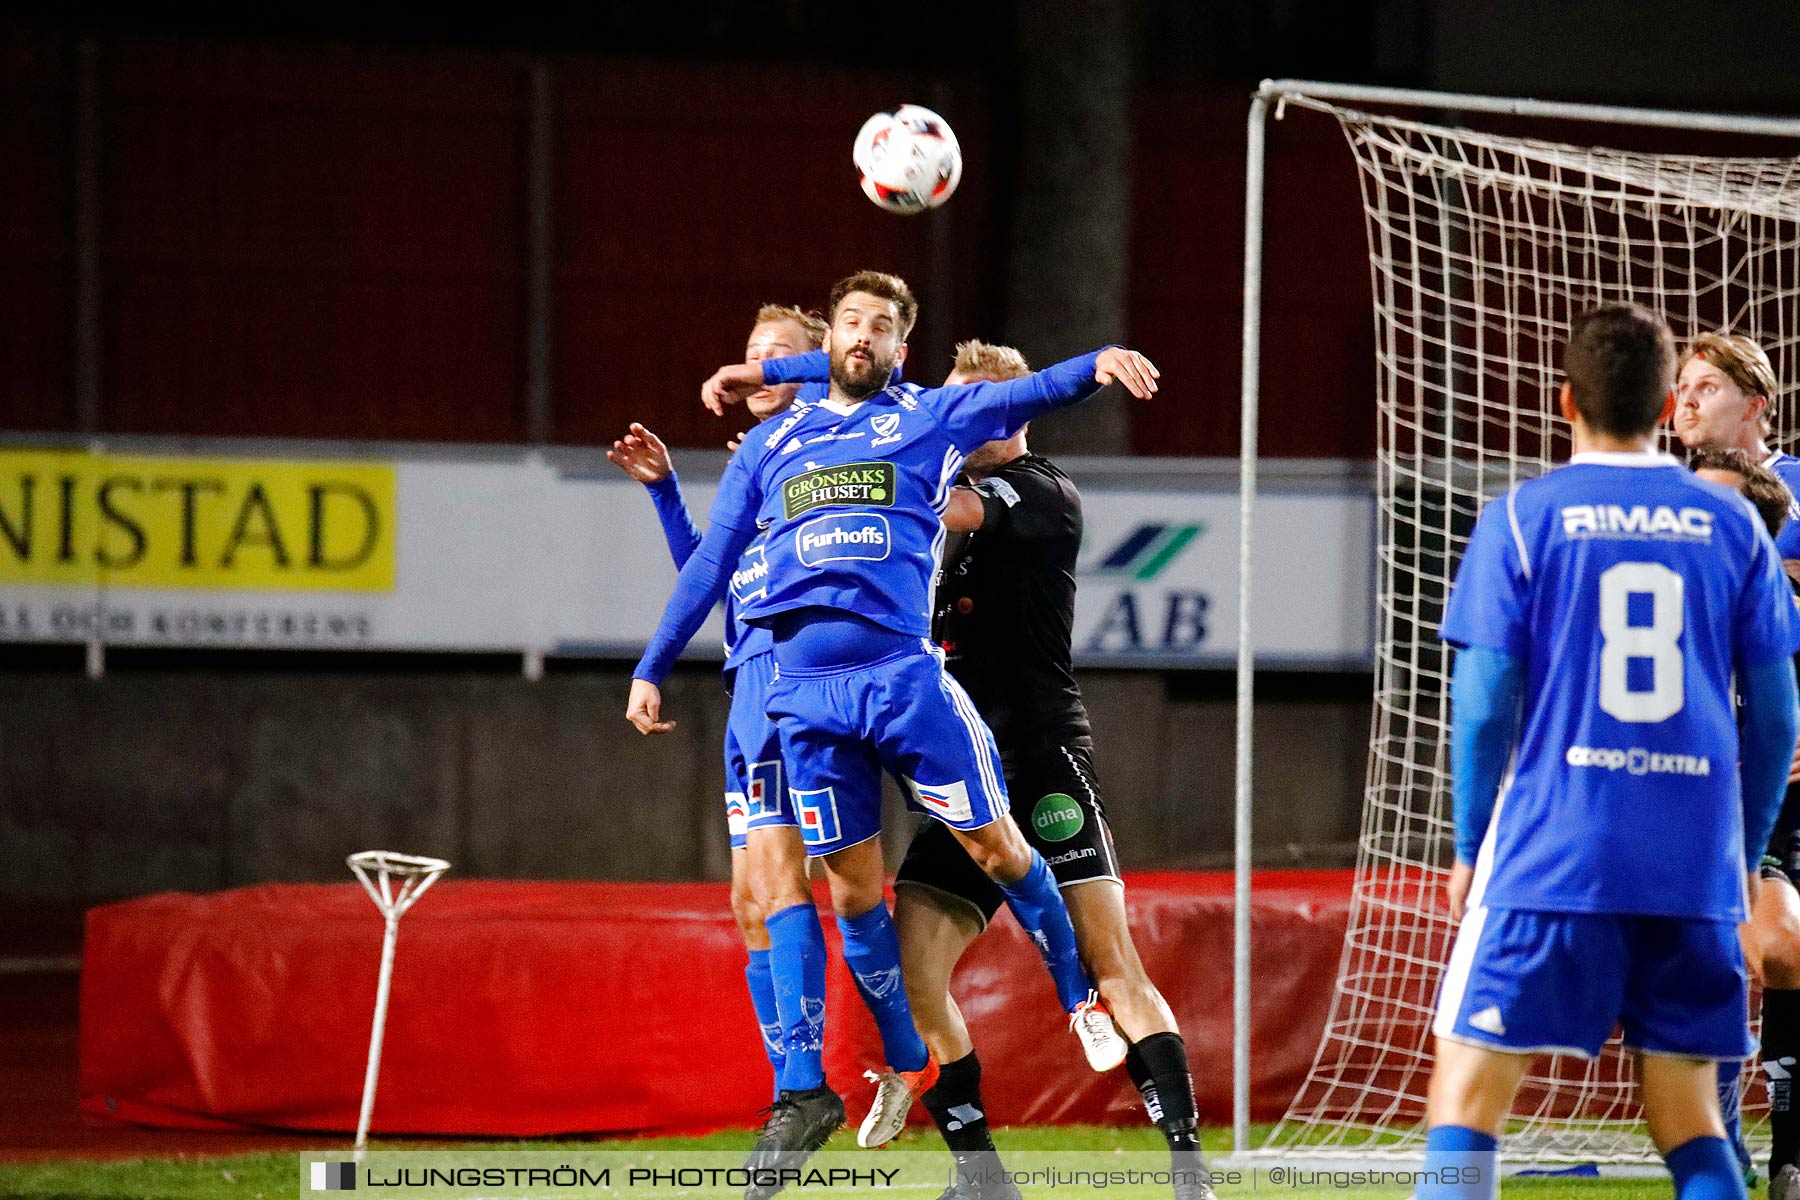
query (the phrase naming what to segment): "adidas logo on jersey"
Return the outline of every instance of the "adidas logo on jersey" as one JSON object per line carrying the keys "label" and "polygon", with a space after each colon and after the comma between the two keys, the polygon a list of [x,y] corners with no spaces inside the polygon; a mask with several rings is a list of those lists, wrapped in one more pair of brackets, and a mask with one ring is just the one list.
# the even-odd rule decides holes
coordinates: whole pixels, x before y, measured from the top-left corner
{"label": "adidas logo on jersey", "polygon": [[1490,1006],[1468,1017],[1467,1023],[1471,1028],[1497,1036],[1504,1036],[1506,1032],[1501,1012],[1497,1006]]}
{"label": "adidas logo on jersey", "polygon": [[1561,509],[1564,532],[1569,537],[1596,536],[1627,536],[1672,537],[1707,541],[1712,537],[1713,514],[1705,509],[1695,508],[1672,509],[1668,506],[1574,505]]}

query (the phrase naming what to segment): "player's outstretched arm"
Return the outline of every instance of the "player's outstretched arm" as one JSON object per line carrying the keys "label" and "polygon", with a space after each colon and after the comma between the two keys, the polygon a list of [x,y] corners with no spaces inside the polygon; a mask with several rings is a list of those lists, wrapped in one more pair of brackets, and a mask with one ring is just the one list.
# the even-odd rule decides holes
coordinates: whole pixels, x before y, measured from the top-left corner
{"label": "player's outstretched arm", "polygon": [[822,349],[801,354],[723,366],[701,386],[701,402],[716,415],[724,415],[724,405],[738,403],[764,387],[790,383],[823,383],[829,381],[829,355]]}
{"label": "player's outstretched arm", "polygon": [[985,442],[1009,437],[1031,420],[1045,412],[1085,400],[1107,383],[1119,382],[1137,398],[1148,398],[1158,391],[1159,371],[1143,354],[1121,347],[1108,348],[1070,359],[1020,378],[1001,382],[985,381],[926,390],[920,395],[956,446],[965,452]]}
{"label": "player's outstretched arm", "polygon": [[1491,648],[1471,646],[1458,651],[1453,672],[1451,747],[1456,864],[1452,873],[1449,898],[1452,920],[1462,919],[1477,857],[1493,814],[1499,787],[1514,743],[1524,685],[1524,660]]}
{"label": "player's outstretched arm", "polygon": [[1740,765],[1748,871],[1754,874],[1770,837],[1786,793],[1786,780],[1800,718],[1796,708],[1800,701],[1791,660],[1783,658],[1740,671],[1740,687],[1744,703],[1744,718],[1740,738]]}
{"label": "player's outstretched arm", "polygon": [[650,495],[675,565],[679,571],[700,544],[701,535],[688,510],[666,445],[651,431],[639,423],[633,423],[627,435],[614,443],[606,456],[633,478],[644,483]]}

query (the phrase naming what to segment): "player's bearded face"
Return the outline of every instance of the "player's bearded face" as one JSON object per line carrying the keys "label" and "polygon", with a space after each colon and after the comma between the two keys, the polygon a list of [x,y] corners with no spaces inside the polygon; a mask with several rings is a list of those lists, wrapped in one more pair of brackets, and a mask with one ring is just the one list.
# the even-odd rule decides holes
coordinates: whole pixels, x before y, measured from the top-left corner
{"label": "player's bearded face", "polygon": [[841,302],[831,330],[830,370],[832,383],[843,394],[858,399],[871,395],[885,387],[897,360],[900,342],[897,317],[891,302],[853,292]]}

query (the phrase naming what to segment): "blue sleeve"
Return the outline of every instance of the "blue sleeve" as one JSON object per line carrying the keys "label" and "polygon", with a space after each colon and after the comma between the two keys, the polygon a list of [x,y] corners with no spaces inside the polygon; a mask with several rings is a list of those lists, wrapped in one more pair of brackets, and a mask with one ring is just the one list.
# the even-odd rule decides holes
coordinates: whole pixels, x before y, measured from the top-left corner
{"label": "blue sleeve", "polygon": [[1529,589],[1529,565],[1524,557],[1523,538],[1517,523],[1515,491],[1488,504],[1482,511],[1458,569],[1439,632],[1440,639],[1460,649],[1481,646],[1520,658],[1530,655]]}
{"label": "blue sleeve", "polygon": [[1774,546],[1760,522],[1752,522],[1754,542],[1748,573],[1740,595],[1733,625],[1734,667],[1739,671],[1778,659],[1789,659],[1800,647],[1800,613],[1796,612],[1794,595]]}
{"label": "blue sleeve", "polygon": [[[821,349],[802,354],[762,360],[764,384],[802,383],[797,399],[808,401],[823,399],[828,396],[830,375],[829,353]],[[896,365],[890,375],[890,385],[902,383],[904,378],[900,363]]]}
{"label": "blue sleeve", "polygon": [[1755,869],[1768,843],[1785,796],[1787,775],[1800,727],[1800,691],[1796,687],[1793,664],[1785,658],[1751,667],[1740,676],[1739,683],[1744,702],[1744,719],[1741,732],[1740,761],[1747,871]]}
{"label": "blue sleeve", "polygon": [[709,527],[694,552],[682,568],[655,632],[632,676],[660,685],[676,659],[723,596],[733,568],[757,532],[755,480],[747,466],[748,452],[740,449],[726,469],[709,516]]}
{"label": "blue sleeve", "polygon": [[1003,382],[981,382],[928,389],[919,394],[954,445],[965,453],[984,443],[1010,437],[1033,418],[1052,409],[1084,400],[1100,389],[1094,377],[1098,350],[1057,364],[1024,377]]}
{"label": "blue sleeve", "polygon": [[764,384],[769,385],[792,383],[828,383],[830,378],[830,362],[828,353],[821,349],[797,355],[761,359]]}
{"label": "blue sleeve", "polygon": [[685,565],[702,540],[701,533],[694,524],[685,503],[676,474],[672,471],[666,478],[646,484],[674,562],[678,570]]}
{"label": "blue sleeve", "polygon": [[1452,788],[1456,859],[1463,864],[1474,864],[1495,808],[1499,788],[1512,753],[1524,689],[1525,664],[1520,658],[1477,645],[1457,653],[1452,680],[1452,725],[1451,732]]}

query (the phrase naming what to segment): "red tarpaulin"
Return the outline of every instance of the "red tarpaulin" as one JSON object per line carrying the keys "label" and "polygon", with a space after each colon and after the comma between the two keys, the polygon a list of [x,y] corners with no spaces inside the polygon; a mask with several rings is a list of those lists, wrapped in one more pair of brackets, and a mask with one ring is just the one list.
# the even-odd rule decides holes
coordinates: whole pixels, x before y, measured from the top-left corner
{"label": "red tarpaulin", "polygon": [[[376,1132],[523,1136],[583,1132],[684,1132],[753,1124],[772,1087],[743,978],[745,953],[720,884],[605,884],[442,882],[402,921],[375,1121]],[[80,1105],[92,1117],[179,1128],[353,1129],[356,1120],[379,962],[383,921],[358,885],[270,885],[207,895],[165,894],[94,909],[88,917],[81,988]],[[1004,914],[966,956],[953,985],[984,1065],[984,1091],[996,1125],[1075,1122],[1136,1123],[1144,1115],[1123,1069],[1100,1077],[1087,1068],[1033,947]],[[1348,917],[1350,872],[1259,872],[1254,905],[1253,1115],[1276,1119],[1305,1078],[1324,1024]],[[1203,1121],[1229,1120],[1231,1042],[1231,877],[1225,873],[1131,875],[1127,895],[1132,930],[1150,975],[1170,1001],[1188,1044]],[[880,1063],[879,1039],[837,955],[835,924],[823,913],[833,958],[828,983],[827,1073],[857,1118],[872,1093],[861,1072]]]}

